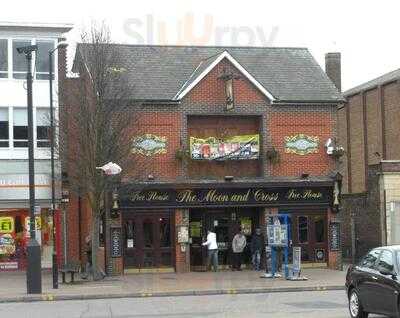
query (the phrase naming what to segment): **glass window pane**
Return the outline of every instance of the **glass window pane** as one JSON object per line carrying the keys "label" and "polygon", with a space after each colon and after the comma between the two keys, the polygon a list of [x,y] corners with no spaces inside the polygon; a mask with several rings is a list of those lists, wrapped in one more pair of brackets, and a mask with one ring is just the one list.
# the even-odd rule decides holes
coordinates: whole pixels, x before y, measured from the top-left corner
{"label": "glass window pane", "polygon": [[36,120],[37,126],[50,126],[50,110],[47,108],[37,108],[36,111]]}
{"label": "glass window pane", "polygon": [[325,241],[325,225],[324,218],[321,216],[317,216],[314,221],[315,233],[315,239],[317,243],[321,243]]}
{"label": "glass window pane", "polygon": [[13,125],[16,126],[27,126],[28,122],[27,117],[27,109],[25,108],[14,108],[13,111]]}
{"label": "glass window pane", "polygon": [[160,218],[160,246],[163,247],[169,247],[171,246],[170,231],[170,223],[168,218]]}
{"label": "glass window pane", "polygon": [[14,74],[14,78],[24,78],[26,77],[27,67],[27,63],[26,59],[25,54],[19,54],[16,49],[19,47],[22,47],[31,45],[31,42],[26,40],[13,40],[13,72],[23,72],[23,74]]}
{"label": "glass window pane", "polygon": [[0,147],[8,147],[9,145],[8,141],[9,137],[9,126],[8,109],[6,108],[0,108]]}
{"label": "glass window pane", "polygon": [[153,224],[150,220],[146,220],[143,224],[143,229],[144,243],[144,247],[147,248],[152,248],[153,246]]}
{"label": "glass window pane", "polygon": [[381,253],[381,254],[378,265],[378,269],[382,268],[390,272],[393,272],[394,268],[393,261],[393,257],[392,252],[385,250]]}
{"label": "glass window pane", "polygon": [[[50,42],[38,41],[36,43],[38,47],[38,50],[36,56],[36,72],[47,73],[49,73],[49,51],[53,49],[54,47],[54,42]],[[54,60],[54,55],[52,57]],[[42,79],[46,79],[44,78],[39,78]],[[54,72],[54,68],[53,66],[53,70]]]}
{"label": "glass window pane", "polygon": [[[7,75],[8,67],[8,43],[6,39],[0,39],[0,78],[3,78],[8,76],[3,76],[6,75]],[[4,73],[2,72],[5,72],[5,74]]]}
{"label": "glass window pane", "polygon": [[298,231],[299,241],[300,243],[304,243],[308,242],[308,217],[304,216],[300,216],[299,218],[298,216]]}
{"label": "glass window pane", "polygon": [[27,144],[28,137],[27,116],[27,109],[25,108],[14,108],[13,111],[13,125],[14,143],[14,147],[27,147],[28,143]]}
{"label": "glass window pane", "polygon": [[14,140],[27,140],[28,138],[28,127],[26,126],[14,126],[13,133],[14,131]]}

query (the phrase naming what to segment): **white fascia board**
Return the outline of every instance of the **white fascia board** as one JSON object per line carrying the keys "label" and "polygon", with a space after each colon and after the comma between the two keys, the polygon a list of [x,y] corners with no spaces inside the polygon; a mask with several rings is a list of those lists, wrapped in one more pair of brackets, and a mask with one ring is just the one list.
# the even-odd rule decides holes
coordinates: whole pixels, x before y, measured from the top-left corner
{"label": "white fascia board", "polygon": [[226,51],[225,51],[219,55],[217,59],[204,70],[191,84],[182,91],[177,94],[174,98],[174,100],[180,100],[204,78],[222,59],[227,58],[246,78],[254,85],[272,102],[275,100],[274,96],[264,88],[264,86],[259,83],[243,66]]}

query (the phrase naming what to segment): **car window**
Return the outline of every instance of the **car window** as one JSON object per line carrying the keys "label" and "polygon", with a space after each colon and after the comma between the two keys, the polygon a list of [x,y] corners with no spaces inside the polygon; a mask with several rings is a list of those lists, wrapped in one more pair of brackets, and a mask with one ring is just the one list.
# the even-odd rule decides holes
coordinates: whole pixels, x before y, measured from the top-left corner
{"label": "car window", "polygon": [[375,268],[375,265],[381,251],[376,249],[377,250],[373,250],[363,257],[360,262],[359,265],[360,266],[368,268]]}
{"label": "car window", "polygon": [[390,272],[393,272],[394,268],[393,259],[393,255],[391,251],[385,250],[381,253],[378,265],[378,268],[381,269],[381,268],[386,270]]}

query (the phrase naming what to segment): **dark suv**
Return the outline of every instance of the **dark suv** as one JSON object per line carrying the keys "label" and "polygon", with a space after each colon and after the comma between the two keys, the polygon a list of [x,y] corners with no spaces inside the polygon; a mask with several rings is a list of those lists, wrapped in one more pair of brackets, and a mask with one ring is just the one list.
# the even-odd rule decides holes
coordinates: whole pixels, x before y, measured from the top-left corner
{"label": "dark suv", "polygon": [[400,246],[388,246],[373,249],[361,259],[358,265],[349,267],[346,278],[346,286],[349,303],[349,309],[351,317],[356,318],[367,318],[369,313],[373,313],[387,315],[393,317],[400,317],[399,299],[400,285]]}

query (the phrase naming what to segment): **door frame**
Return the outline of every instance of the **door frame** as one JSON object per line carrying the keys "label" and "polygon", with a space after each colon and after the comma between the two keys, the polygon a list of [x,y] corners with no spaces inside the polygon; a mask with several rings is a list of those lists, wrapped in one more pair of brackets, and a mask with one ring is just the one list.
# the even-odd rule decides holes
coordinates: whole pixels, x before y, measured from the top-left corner
{"label": "door frame", "polygon": [[[302,249],[302,255],[304,250],[307,250],[309,260],[303,261],[302,259],[302,263],[307,264],[327,264],[329,256],[328,243],[328,214],[326,210],[310,210],[303,209],[299,210],[295,210],[288,212],[291,216],[292,228],[292,238],[293,246],[300,246]],[[300,243],[299,237],[298,224],[299,217],[303,217],[307,217],[307,221],[308,237],[306,243]],[[315,223],[315,218],[323,216],[324,226],[324,242],[316,242]],[[324,259],[320,261],[316,259],[316,254],[319,249],[324,249]]]}
{"label": "door frame", "polygon": [[[148,211],[138,210],[134,210],[124,211],[121,217],[123,234],[123,267],[124,271],[135,272],[168,271],[168,269],[175,269],[175,225],[175,217],[174,210],[165,209],[167,210],[152,210]],[[146,218],[153,219],[161,218],[166,216],[169,220],[170,230],[170,240],[171,242],[170,247],[160,247],[160,238],[157,238],[157,232],[159,229],[159,223],[153,222],[157,226],[153,227],[153,232],[154,238],[152,243],[156,245],[152,248],[155,254],[156,261],[156,265],[152,267],[144,267],[144,254],[146,250],[144,246],[143,223]],[[133,251],[134,257],[138,257],[141,259],[133,266],[126,266],[127,248],[126,229],[125,224],[127,220],[132,220],[138,225],[135,225],[135,239],[139,246],[135,247],[136,251]],[[161,265],[161,254],[163,249],[166,250],[166,249],[170,250],[171,256],[171,262],[169,266],[165,266]]]}

